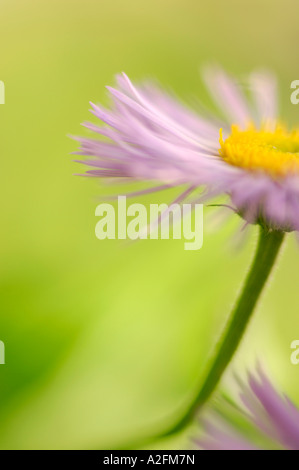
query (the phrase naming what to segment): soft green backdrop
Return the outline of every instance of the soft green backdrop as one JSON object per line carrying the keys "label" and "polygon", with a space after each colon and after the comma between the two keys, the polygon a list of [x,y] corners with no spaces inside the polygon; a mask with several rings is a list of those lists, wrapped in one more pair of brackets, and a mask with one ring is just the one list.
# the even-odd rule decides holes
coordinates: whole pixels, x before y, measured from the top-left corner
{"label": "soft green backdrop", "polygon": [[[199,95],[208,103],[199,75],[200,65],[217,61],[232,72],[242,75],[255,67],[270,67],[279,75],[283,118],[295,124],[299,117],[299,108],[290,104],[290,81],[299,79],[298,54],[298,0],[204,0],[116,0],[112,2],[97,0],[0,0],[0,79],[6,84],[6,104],[0,107],[1,190],[1,300],[0,339],[6,343],[7,364],[0,367],[0,448],[119,448],[162,429],[170,418],[178,416],[176,409],[187,402],[202,376],[205,364],[238,290],[254,248],[255,232],[242,250],[233,249],[235,224],[210,232],[206,226],[204,248],[199,252],[185,252],[181,242],[163,241],[144,241],[127,247],[116,241],[101,242],[94,237],[95,208],[106,187],[96,182],[73,176],[79,169],[69,155],[77,146],[66,135],[84,132],[78,123],[88,118],[88,102],[106,100],[104,85],[112,83],[114,74],[124,69],[134,80],[153,76],[187,100]],[[299,368],[290,364],[290,342],[299,338],[298,247],[294,237],[290,237],[277,274],[254,319],[233,368],[239,370],[261,358],[280,385],[298,403]],[[158,448],[187,447],[188,434],[153,445]],[[172,195],[161,194],[153,200],[168,202]]]}

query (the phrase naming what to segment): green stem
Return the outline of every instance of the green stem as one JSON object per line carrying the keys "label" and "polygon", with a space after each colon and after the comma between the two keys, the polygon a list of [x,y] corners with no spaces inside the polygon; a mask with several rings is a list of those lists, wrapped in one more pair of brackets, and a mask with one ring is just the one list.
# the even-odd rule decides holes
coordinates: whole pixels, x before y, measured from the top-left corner
{"label": "green stem", "polygon": [[[227,326],[222,337],[216,354],[212,362],[212,365],[203,386],[185,413],[182,419],[178,422],[166,432],[160,434],[156,439],[166,438],[176,433],[184,428],[207,401],[215,390],[226,369],[234,355],[241,341],[256,306],[273,268],[286,233],[279,231],[267,231],[261,227],[260,230],[260,236],[257,251],[253,263],[246,280],[244,287],[233,311]],[[153,439],[148,439],[143,442],[139,442],[139,446],[148,444]]]}
{"label": "green stem", "polygon": [[219,347],[209,372],[203,386],[186,413],[176,426],[169,431],[166,435],[170,435],[182,429],[190,420],[198,409],[203,406],[214,392],[222,376],[234,355],[241,341],[247,326],[256,306],[273,268],[282,244],[284,237],[284,232],[278,231],[266,231],[261,227],[259,241],[257,251],[250,271],[248,275],[242,292],[233,311],[227,326],[219,344]]}
{"label": "green stem", "polygon": [[267,232],[262,227],[260,230],[260,237],[257,252],[243,290],[233,311],[218,352],[215,359],[212,367],[196,401],[196,405],[201,405],[205,403],[211,395],[231,360],[239,345],[245,332],[247,326],[256,306],[273,268],[282,244],[284,237],[284,232],[277,231]]}

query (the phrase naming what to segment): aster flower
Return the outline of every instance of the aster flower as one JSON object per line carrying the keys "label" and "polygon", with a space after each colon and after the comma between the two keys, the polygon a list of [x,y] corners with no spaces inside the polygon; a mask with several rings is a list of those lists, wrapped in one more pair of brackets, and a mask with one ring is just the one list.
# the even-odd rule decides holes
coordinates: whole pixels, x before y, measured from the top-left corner
{"label": "aster flower", "polygon": [[[85,122],[86,127],[99,135],[107,137],[109,141],[80,137],[81,148],[79,154],[90,157],[83,162],[92,168],[86,172],[88,176],[124,179],[129,178],[133,181],[161,182],[157,190],[173,186],[188,186],[191,191],[203,186],[207,188],[207,194],[194,199],[196,203],[222,193],[229,195],[235,211],[250,223],[262,222],[272,229],[299,230],[299,131],[289,131],[277,122],[277,102],[275,80],[271,75],[259,72],[251,75],[247,82],[254,98],[251,106],[235,82],[221,70],[206,73],[206,80],[215,102],[223,110],[224,118],[220,123],[214,118],[199,116],[153,85],[135,87],[125,74],[117,77],[118,88],[107,87],[112,99],[111,110],[106,110],[92,103],[92,113],[107,126],[99,126]],[[182,201],[188,195],[184,187]]]}
{"label": "aster flower", "polygon": [[[117,88],[107,87],[113,103],[108,110],[92,103],[92,112],[105,125],[83,124],[98,138],[77,138],[81,144],[78,154],[87,157],[82,163],[89,166],[86,176],[108,178],[114,182],[149,182],[151,187],[131,194],[131,196],[172,187],[182,187],[181,194],[176,201],[181,203],[192,196],[192,203],[201,203],[224,193],[230,200],[229,205],[248,224],[257,224],[261,228],[257,252],[242,292],[237,302],[200,390],[184,415],[168,433],[173,433],[186,424],[213,393],[223,373],[236,351],[277,258],[286,232],[299,231],[299,131],[288,130],[277,119],[276,79],[267,72],[256,72],[250,75],[246,83],[251,95],[251,101],[243,93],[238,83],[220,69],[210,69],[205,75],[205,81],[214,100],[223,114],[223,119],[208,116],[204,113],[198,115],[152,83],[135,87],[125,74],[117,77]],[[198,188],[204,188],[204,192],[198,195]]]}
{"label": "aster flower", "polygon": [[299,410],[288,397],[279,393],[259,366],[254,374],[249,373],[247,383],[238,380],[240,389],[239,398],[241,403],[239,404],[223,396],[206,415],[200,419],[202,430],[202,435],[197,443],[198,447],[205,450],[270,450],[274,449],[285,450],[299,450]]}

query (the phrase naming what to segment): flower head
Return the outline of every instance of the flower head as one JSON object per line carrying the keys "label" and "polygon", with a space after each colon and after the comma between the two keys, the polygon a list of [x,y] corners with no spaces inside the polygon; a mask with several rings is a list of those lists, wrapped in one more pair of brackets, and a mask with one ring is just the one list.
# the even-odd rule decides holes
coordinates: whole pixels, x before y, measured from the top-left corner
{"label": "flower head", "polygon": [[[106,110],[92,103],[92,113],[106,124],[99,126],[89,123],[84,124],[87,128],[105,139],[78,138],[81,144],[79,154],[90,157],[83,162],[92,168],[85,173],[90,176],[139,181],[158,182],[157,190],[175,186],[183,186],[181,202],[194,191],[194,204],[225,193],[230,197],[233,208],[249,223],[259,223],[270,229],[290,231],[299,230],[299,131],[289,131],[277,122],[277,103],[275,79],[270,74],[262,72],[252,74],[247,81],[252,97],[251,102],[245,97],[237,83],[219,69],[206,73],[206,82],[215,101],[224,114],[223,120],[196,114],[171,96],[152,84],[135,87],[125,74],[117,77],[118,88],[108,88],[112,101],[111,109]],[[198,187],[206,187],[204,195],[195,193]]]}
{"label": "flower head", "polygon": [[230,399],[223,397],[213,410],[208,411],[208,417],[201,418],[201,423],[203,430],[202,436],[196,444],[203,450],[243,450],[276,449],[299,450],[299,411],[288,397],[280,395],[259,366],[255,374],[249,374],[247,383],[238,382],[241,388],[240,397],[243,406],[238,406]]}

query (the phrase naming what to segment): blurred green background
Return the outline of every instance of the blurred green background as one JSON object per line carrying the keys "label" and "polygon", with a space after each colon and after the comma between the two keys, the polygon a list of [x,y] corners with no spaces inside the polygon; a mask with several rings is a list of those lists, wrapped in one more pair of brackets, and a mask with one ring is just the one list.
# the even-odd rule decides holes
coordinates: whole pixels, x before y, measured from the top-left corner
{"label": "blurred green background", "polygon": [[[117,241],[100,241],[95,238],[95,208],[107,188],[96,181],[73,176],[80,168],[69,155],[77,146],[66,134],[85,134],[79,123],[89,118],[89,101],[106,101],[105,85],[113,83],[113,75],[123,70],[134,80],[154,77],[190,102],[196,96],[209,103],[200,79],[199,67],[212,61],[241,76],[257,67],[270,67],[279,77],[283,119],[294,124],[298,122],[299,108],[290,104],[290,82],[299,78],[298,57],[298,23],[299,5],[297,0],[208,0],[101,1],[96,0],[0,0],[1,79],[6,84],[6,104],[0,107],[1,189],[1,300],[0,339],[5,342],[7,364],[0,367],[0,449],[120,448],[163,429],[176,418],[197,388],[213,346],[224,323],[248,266],[256,239],[254,230],[242,250],[234,249],[235,221],[213,231],[206,229],[203,249],[198,252],[185,252],[180,241],[146,241],[126,246]],[[279,384],[298,404],[299,367],[290,364],[290,342],[299,338],[298,247],[294,236],[290,236],[277,273],[254,319],[231,369],[241,371],[260,357]],[[172,439],[158,441],[149,448],[188,448],[189,432]],[[154,197],[154,201],[168,202],[173,195],[164,193]]]}

